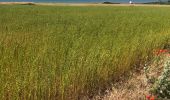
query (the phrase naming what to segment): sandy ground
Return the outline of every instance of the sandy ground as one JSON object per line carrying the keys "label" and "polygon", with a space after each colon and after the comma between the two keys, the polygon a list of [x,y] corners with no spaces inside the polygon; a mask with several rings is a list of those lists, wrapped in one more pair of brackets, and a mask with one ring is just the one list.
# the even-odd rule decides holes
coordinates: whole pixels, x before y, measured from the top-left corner
{"label": "sandy ground", "polygon": [[112,87],[112,91],[108,93],[108,94],[104,96],[103,100],[146,100],[146,95],[150,94],[149,93],[149,89],[150,89],[145,76],[144,72],[143,71],[139,73],[135,73],[134,76],[133,74],[131,78],[125,81],[119,82],[113,85],[115,86]]}
{"label": "sandy ground", "polygon": [[28,5],[26,4],[31,5],[31,4],[34,5],[32,4],[36,5],[49,6],[144,6],[159,7],[170,7],[170,5],[162,5],[154,4],[156,5],[152,4],[109,4],[95,3],[41,3],[27,2],[0,2],[0,4],[6,5],[21,4],[25,5],[23,4]]}

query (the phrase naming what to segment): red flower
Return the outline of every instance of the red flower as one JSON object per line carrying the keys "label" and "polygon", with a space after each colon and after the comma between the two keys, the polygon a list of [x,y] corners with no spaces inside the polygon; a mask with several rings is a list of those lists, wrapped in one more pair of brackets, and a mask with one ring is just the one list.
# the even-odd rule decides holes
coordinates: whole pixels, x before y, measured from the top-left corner
{"label": "red flower", "polygon": [[170,57],[170,54],[165,55],[169,57]]}
{"label": "red flower", "polygon": [[149,100],[150,100],[151,96],[149,95],[148,95],[145,97]]}
{"label": "red flower", "polygon": [[161,51],[160,49],[160,53],[165,53],[169,51],[165,49],[162,49]]}
{"label": "red flower", "polygon": [[167,53],[169,51],[166,49],[160,49],[162,50],[157,50],[153,53],[157,55],[164,53]]}
{"label": "red flower", "polygon": [[155,97],[153,96],[149,99],[151,100],[155,100]]}

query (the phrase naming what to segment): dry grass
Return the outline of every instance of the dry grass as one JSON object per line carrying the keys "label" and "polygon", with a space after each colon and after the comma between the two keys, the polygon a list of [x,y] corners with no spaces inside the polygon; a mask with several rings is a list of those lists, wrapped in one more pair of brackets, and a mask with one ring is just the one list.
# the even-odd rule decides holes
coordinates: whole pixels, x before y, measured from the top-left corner
{"label": "dry grass", "polygon": [[137,73],[138,72],[131,73],[131,74],[128,78],[128,80],[126,76],[126,79],[122,79],[122,80],[113,85],[112,90],[108,92],[108,94],[103,97],[103,100],[143,100],[145,99],[145,95],[148,94],[149,86],[145,77],[143,70],[142,71]]}

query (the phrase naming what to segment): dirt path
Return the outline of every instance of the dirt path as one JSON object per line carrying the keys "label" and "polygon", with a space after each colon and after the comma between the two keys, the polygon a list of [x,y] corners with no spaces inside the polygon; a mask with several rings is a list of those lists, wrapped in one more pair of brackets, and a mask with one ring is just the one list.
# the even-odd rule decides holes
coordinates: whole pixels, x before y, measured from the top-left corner
{"label": "dirt path", "polygon": [[[153,85],[151,81],[150,83],[146,77],[145,70],[143,69],[142,68],[141,72],[136,72],[133,74],[132,74],[130,78],[124,81],[124,80],[120,82],[115,84],[112,89],[108,94],[104,96],[103,100],[146,100],[146,96],[150,94],[149,92],[151,88],[152,84]],[[158,57],[161,59],[157,60],[157,59],[152,62],[149,66],[149,70],[148,74],[150,77],[154,77],[157,78],[162,74],[164,66],[163,66],[165,62],[169,61],[170,59],[169,53],[168,56],[162,55],[164,56]]]}
{"label": "dirt path", "polygon": [[111,92],[106,95],[103,99],[104,100],[145,100],[146,95],[150,93],[147,92],[149,91],[149,87],[147,81],[143,70],[139,73],[133,73],[135,74],[131,76],[128,80],[120,82],[114,85]]}

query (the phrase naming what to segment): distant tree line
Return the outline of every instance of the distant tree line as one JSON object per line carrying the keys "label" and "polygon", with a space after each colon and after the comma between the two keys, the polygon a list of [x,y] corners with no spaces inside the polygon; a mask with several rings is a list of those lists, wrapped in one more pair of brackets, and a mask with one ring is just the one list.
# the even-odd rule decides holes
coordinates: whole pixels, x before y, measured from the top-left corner
{"label": "distant tree line", "polygon": [[165,2],[170,2],[170,0],[158,0],[160,3]]}
{"label": "distant tree line", "polygon": [[170,0],[156,0],[152,2],[148,2],[142,4],[161,4],[170,5]]}

